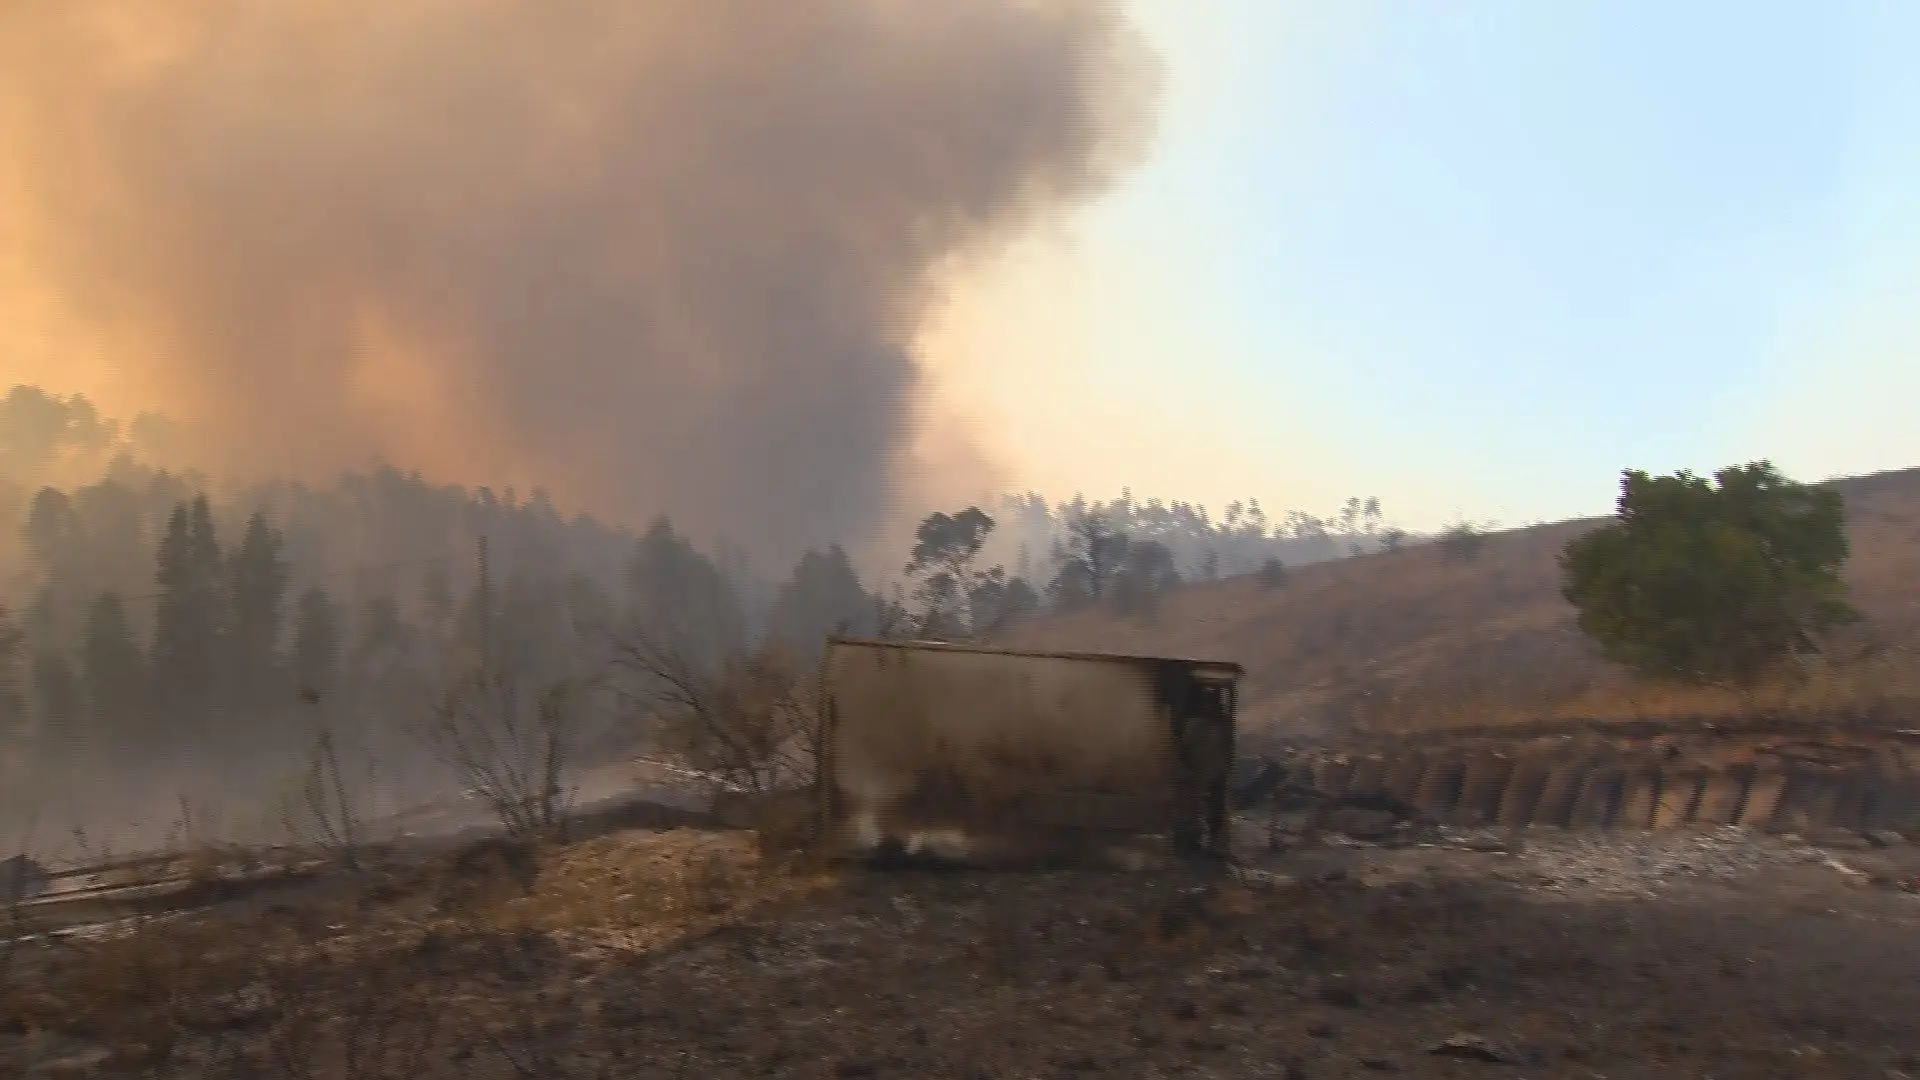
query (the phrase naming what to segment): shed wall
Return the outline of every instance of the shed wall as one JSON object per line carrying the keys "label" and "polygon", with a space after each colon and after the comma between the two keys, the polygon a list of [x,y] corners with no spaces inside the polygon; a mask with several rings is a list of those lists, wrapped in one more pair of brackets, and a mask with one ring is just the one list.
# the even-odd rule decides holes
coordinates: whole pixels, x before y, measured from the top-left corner
{"label": "shed wall", "polygon": [[1036,656],[834,643],[827,653],[827,675],[832,704],[828,761],[840,818],[866,833],[1017,820],[1050,796],[1113,796],[1151,814],[1166,812],[1174,777],[1169,721],[1155,664],[1140,660]]}

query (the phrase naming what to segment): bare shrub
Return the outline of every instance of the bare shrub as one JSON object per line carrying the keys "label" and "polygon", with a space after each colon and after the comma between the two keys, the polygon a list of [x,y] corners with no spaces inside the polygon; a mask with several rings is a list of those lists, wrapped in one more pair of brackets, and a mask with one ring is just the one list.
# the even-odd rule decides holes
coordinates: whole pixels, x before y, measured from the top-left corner
{"label": "bare shrub", "polygon": [[360,823],[345,783],[338,752],[331,730],[322,729],[317,735],[299,779],[298,792],[282,797],[278,815],[286,832],[295,843],[316,847],[349,869],[358,869],[358,849],[362,840]]}
{"label": "bare shrub", "polygon": [[1439,549],[1448,561],[1458,563],[1470,563],[1476,561],[1486,546],[1487,530],[1471,522],[1463,522],[1446,529],[1437,540]]}
{"label": "bare shrub", "polygon": [[482,800],[511,837],[545,835],[563,839],[571,803],[571,791],[562,783],[579,733],[581,688],[562,680],[552,681],[536,694],[528,695],[512,676],[484,671],[455,681],[438,704],[426,734],[430,750],[454,772],[463,789]]}
{"label": "bare shrub", "polygon": [[725,789],[759,795],[814,783],[818,753],[819,683],[782,652],[769,648],[707,666],[693,662],[683,650],[643,634],[633,634],[617,646],[618,661],[632,678],[621,692],[656,718],[661,745]]}
{"label": "bare shrub", "polygon": [[1267,590],[1277,589],[1287,581],[1288,571],[1284,563],[1277,557],[1269,556],[1262,564],[1259,574],[1260,588]]}

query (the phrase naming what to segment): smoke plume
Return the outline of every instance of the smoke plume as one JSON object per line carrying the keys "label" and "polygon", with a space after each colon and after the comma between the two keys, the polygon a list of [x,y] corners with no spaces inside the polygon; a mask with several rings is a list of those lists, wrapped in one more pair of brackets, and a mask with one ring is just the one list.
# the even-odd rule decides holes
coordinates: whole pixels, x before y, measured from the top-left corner
{"label": "smoke plume", "polygon": [[[1099,193],[1142,151],[1154,78],[1152,61],[1113,2],[1062,0],[65,0],[0,6],[0,201],[13,221],[0,229],[0,282],[29,283],[109,346],[118,400],[163,407],[195,427],[218,466],[308,474],[381,457],[452,480],[547,487],[559,501],[633,517],[666,510],[694,527],[785,550],[879,525],[925,463],[913,453],[929,403],[911,341],[954,263]],[[932,466],[987,470],[992,448],[974,446]]]}

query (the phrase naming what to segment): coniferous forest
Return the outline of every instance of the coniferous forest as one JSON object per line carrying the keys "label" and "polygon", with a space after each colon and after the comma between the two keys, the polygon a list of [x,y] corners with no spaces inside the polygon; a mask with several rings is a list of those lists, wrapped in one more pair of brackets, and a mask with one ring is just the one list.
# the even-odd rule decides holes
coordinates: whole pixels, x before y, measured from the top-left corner
{"label": "coniferous forest", "polygon": [[[1255,500],[1232,504],[1218,518],[1196,505],[1123,495],[1104,501],[1008,495],[983,507],[928,512],[910,551],[855,554],[837,544],[798,552],[789,566],[759,565],[725,537],[690,537],[664,508],[652,522],[618,523],[558,508],[545,492],[458,488],[382,463],[321,482],[289,479],[239,486],[168,464],[169,421],[148,414],[125,422],[103,416],[86,400],[19,386],[0,400],[0,717],[10,774],[70,792],[93,789],[73,778],[110,778],[116,792],[215,784],[241,793],[269,789],[322,730],[352,749],[396,792],[445,786],[445,769],[420,750],[453,681],[486,658],[526,686],[598,686],[633,636],[664,644],[691,670],[718,671],[741,657],[775,651],[802,667],[828,632],[986,638],[1047,611],[1106,605],[1122,616],[1151,617],[1159,595],[1188,581],[1278,570],[1402,543],[1374,500],[1355,498],[1328,519],[1297,513],[1271,518]],[[645,709],[619,694],[601,696],[581,737],[611,754],[648,741]]]}

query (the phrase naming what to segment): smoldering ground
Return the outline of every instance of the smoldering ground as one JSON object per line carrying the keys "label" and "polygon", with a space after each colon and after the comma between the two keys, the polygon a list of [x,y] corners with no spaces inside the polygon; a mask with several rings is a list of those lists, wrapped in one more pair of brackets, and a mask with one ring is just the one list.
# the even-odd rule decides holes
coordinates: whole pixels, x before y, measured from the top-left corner
{"label": "smoldering ground", "polygon": [[112,355],[116,398],[160,405],[197,425],[204,459],[226,470],[312,472],[381,457],[455,481],[547,487],[560,501],[634,517],[667,510],[691,526],[786,550],[868,530],[929,470],[972,482],[990,479],[992,447],[953,447],[932,462],[915,451],[929,402],[911,341],[953,263],[1102,192],[1140,155],[1150,130],[1155,64],[1116,3],[1094,0],[405,0],[344,4],[323,0],[73,0],[0,7],[0,197],[15,212],[0,255]]}

